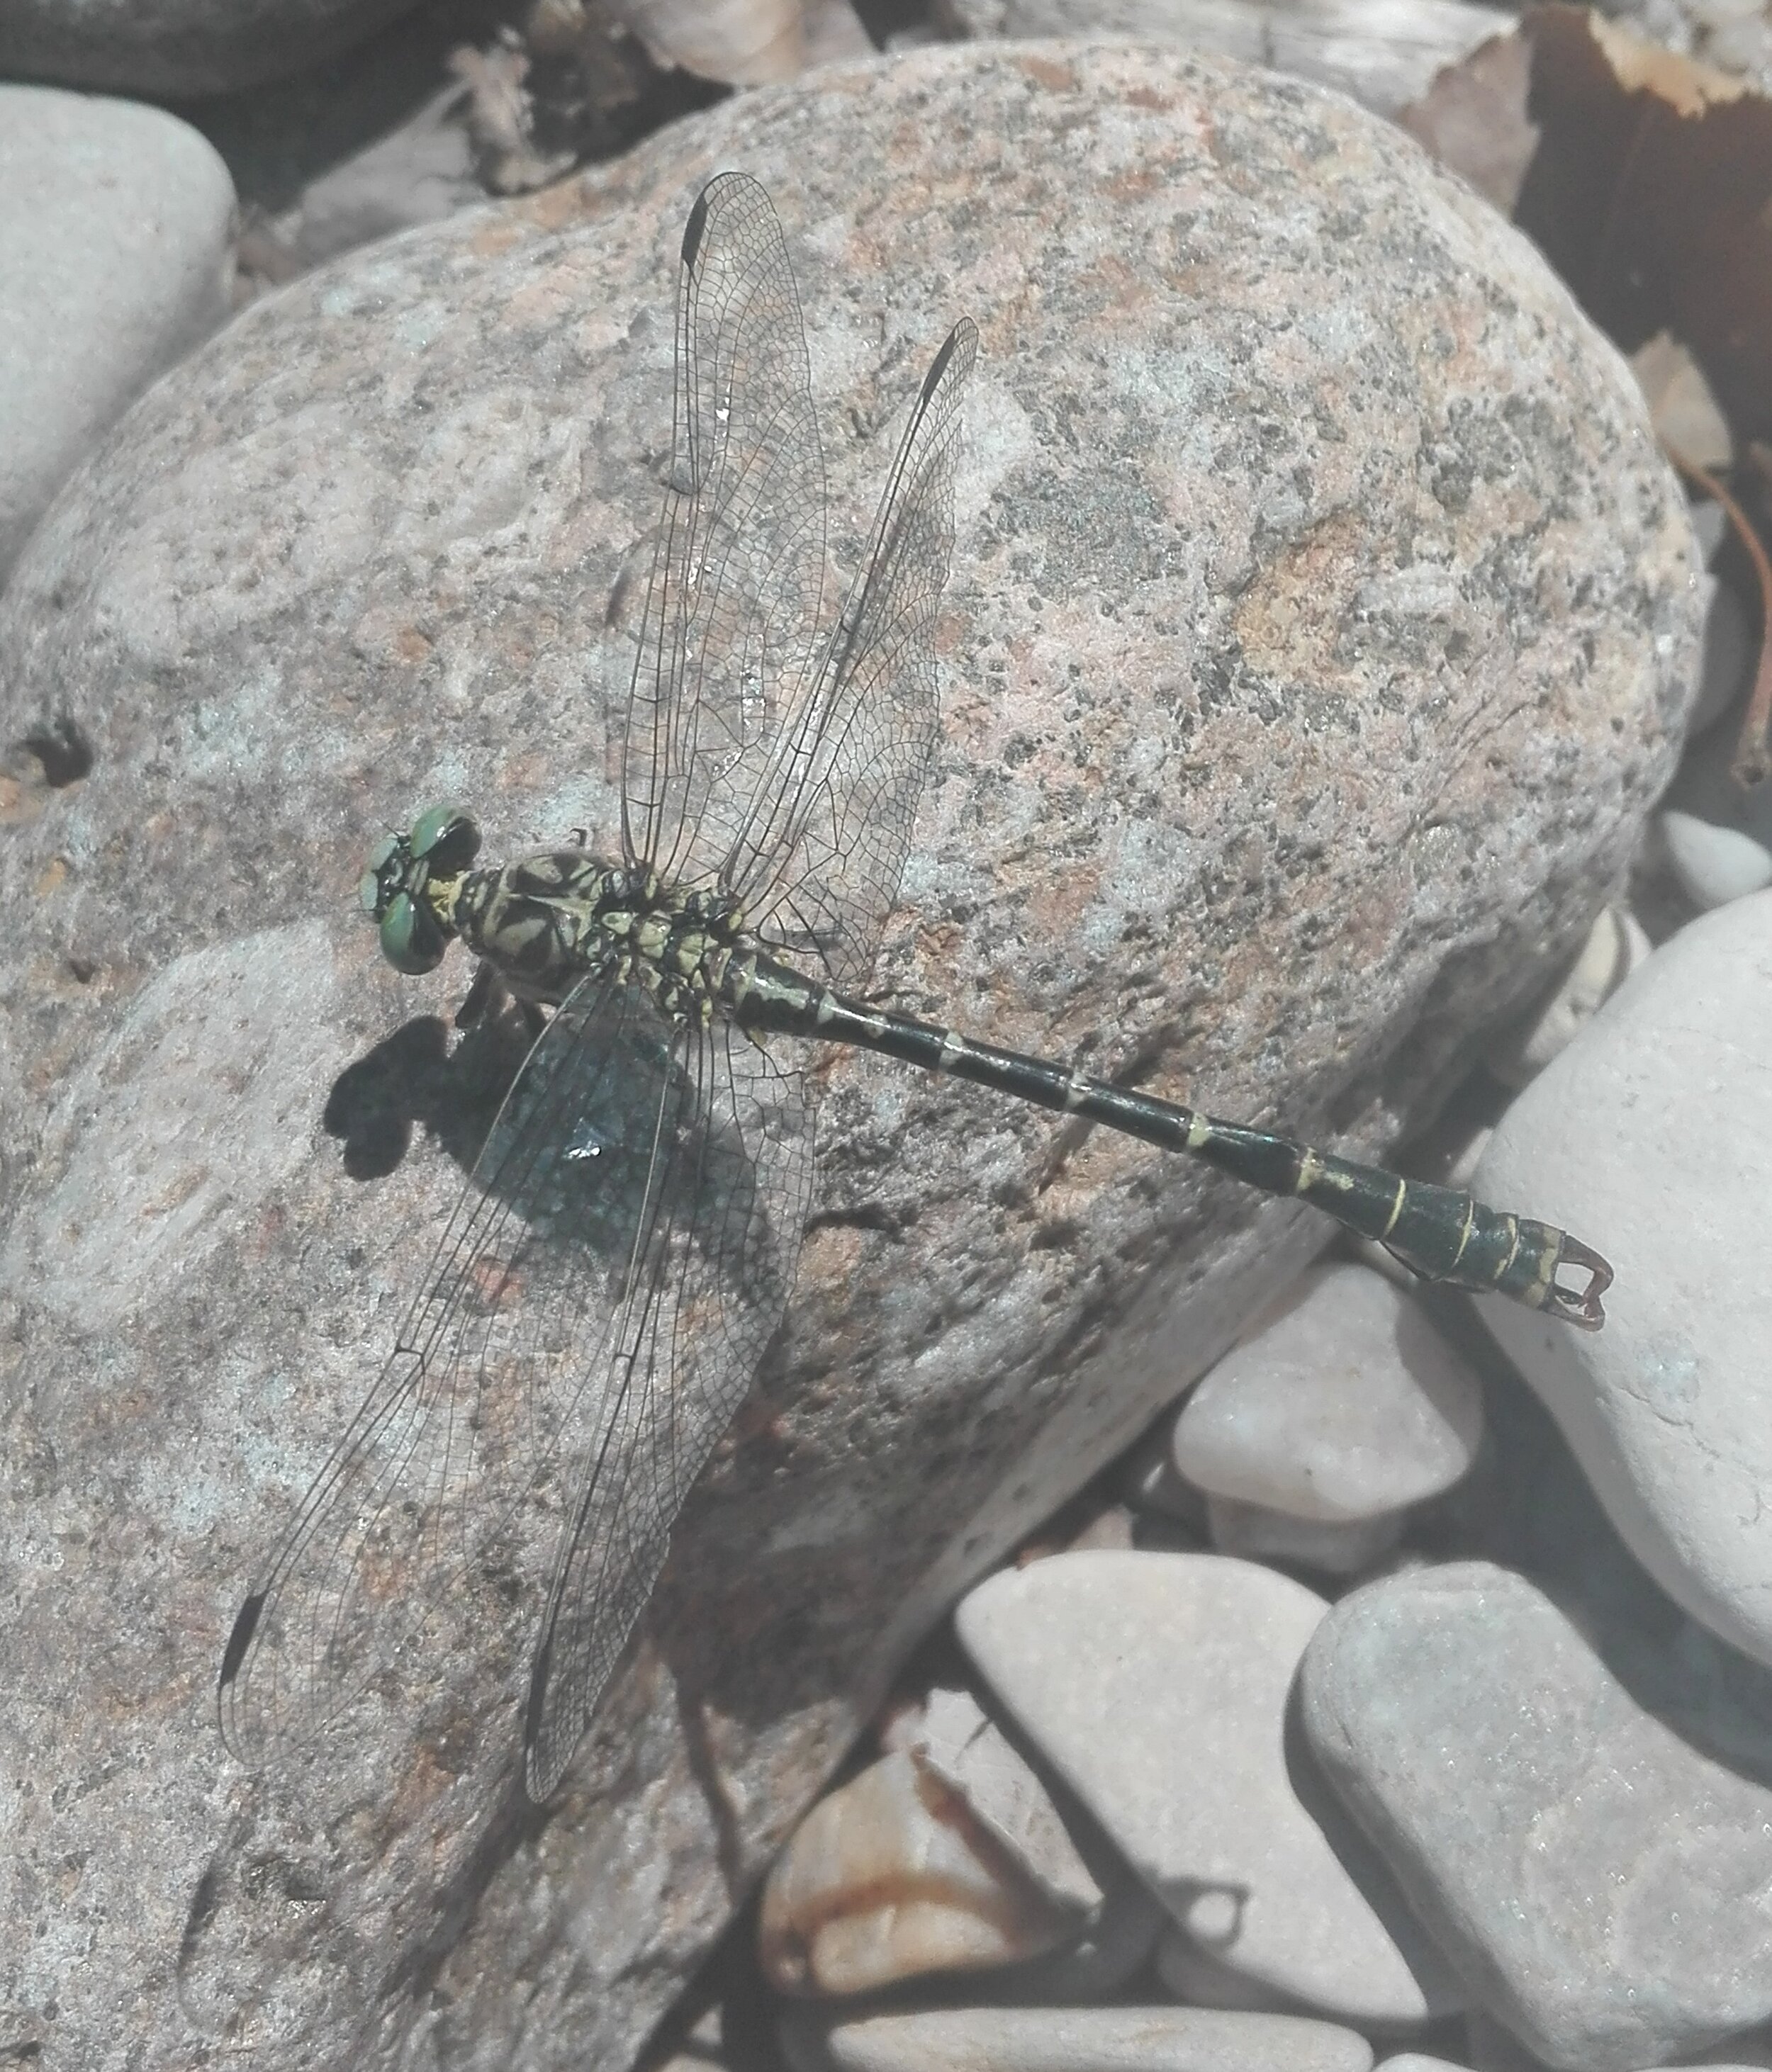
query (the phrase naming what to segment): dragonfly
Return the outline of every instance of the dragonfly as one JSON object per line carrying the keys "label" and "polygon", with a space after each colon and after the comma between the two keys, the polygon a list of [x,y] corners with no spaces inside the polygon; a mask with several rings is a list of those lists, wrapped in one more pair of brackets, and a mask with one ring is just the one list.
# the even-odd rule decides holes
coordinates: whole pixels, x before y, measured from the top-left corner
{"label": "dragonfly", "polygon": [[1194,1157],[1271,1194],[1300,1198],[1388,1249],[1424,1279],[1504,1296],[1580,1327],[1598,1328],[1611,1268],[1563,1231],[1473,1198],[903,1016],[862,997],[899,884],[939,725],[934,631],[952,557],[962,405],[979,347],[970,319],[954,325],[921,384],[847,601],[826,623],[826,487],[801,308],[783,231],[760,185],[727,171],[695,200],[680,250],[671,454],[620,749],[620,843],[603,854],[579,841],[488,866],[468,810],[435,805],[373,851],[361,892],[386,958],[403,973],[432,971],[455,940],[480,960],[470,1003],[489,990],[530,1018],[534,1035],[377,1380],[240,1610],[220,1667],[218,1707],[227,1744],[254,1766],[314,1738],[411,1638],[414,1604],[439,1600],[542,1475],[558,1494],[558,1540],[534,1643],[523,1724],[523,1783],[538,1803],[555,1790],[660,1575],[678,1510],[744,1398],[790,1297],[813,1180],[814,1106],[807,1046],[851,1044]]}

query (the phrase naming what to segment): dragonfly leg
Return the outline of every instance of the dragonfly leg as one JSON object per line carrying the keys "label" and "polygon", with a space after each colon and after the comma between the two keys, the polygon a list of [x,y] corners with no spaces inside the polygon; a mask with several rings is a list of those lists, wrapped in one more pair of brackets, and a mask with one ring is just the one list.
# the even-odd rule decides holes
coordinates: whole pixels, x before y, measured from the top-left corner
{"label": "dragonfly leg", "polygon": [[477,966],[468,993],[453,1017],[456,1028],[464,1032],[471,1029],[486,1015],[489,1007],[496,1010],[503,991],[502,983],[493,964],[484,959]]}

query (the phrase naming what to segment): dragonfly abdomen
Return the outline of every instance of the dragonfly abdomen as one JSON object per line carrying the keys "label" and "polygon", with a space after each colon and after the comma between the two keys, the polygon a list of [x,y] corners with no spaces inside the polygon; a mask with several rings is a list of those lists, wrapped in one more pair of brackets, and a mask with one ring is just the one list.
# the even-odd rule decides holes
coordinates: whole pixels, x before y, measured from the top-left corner
{"label": "dragonfly abdomen", "polygon": [[[1062,1065],[962,1037],[952,1031],[860,1004],[758,956],[734,965],[744,985],[734,1005],[741,1025],[863,1047],[1128,1134],[1167,1150],[1187,1153],[1268,1194],[1303,1199],[1356,1232],[1383,1244],[1403,1262],[1427,1278],[1473,1291],[1500,1293],[1593,1329],[1602,1320],[1599,1297],[1612,1276],[1605,1260],[1556,1227],[1488,1208],[1468,1194],[1341,1158],[1271,1133],[1219,1121],[1187,1106],[1092,1079]],[[1580,1287],[1558,1284],[1562,1265],[1584,1276]]]}

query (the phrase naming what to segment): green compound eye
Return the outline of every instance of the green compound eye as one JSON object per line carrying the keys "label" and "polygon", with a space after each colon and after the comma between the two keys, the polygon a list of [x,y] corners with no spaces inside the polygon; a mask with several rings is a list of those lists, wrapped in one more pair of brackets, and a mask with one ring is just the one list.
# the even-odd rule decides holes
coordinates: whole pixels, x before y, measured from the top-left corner
{"label": "green compound eye", "polygon": [[441,878],[454,877],[466,869],[480,847],[480,837],[476,822],[463,809],[450,805],[437,805],[427,809],[414,824],[409,840],[412,857],[426,863],[431,875]]}
{"label": "green compound eye", "polygon": [[395,895],[379,926],[379,939],[383,955],[395,968],[407,976],[420,976],[432,971],[440,963],[446,947],[445,939],[431,915],[403,891]]}
{"label": "green compound eye", "polygon": [[398,861],[404,838],[391,832],[380,841],[367,857],[365,870],[359,882],[359,901],[362,910],[369,917],[380,920],[390,889],[398,882],[402,873],[393,868]]}

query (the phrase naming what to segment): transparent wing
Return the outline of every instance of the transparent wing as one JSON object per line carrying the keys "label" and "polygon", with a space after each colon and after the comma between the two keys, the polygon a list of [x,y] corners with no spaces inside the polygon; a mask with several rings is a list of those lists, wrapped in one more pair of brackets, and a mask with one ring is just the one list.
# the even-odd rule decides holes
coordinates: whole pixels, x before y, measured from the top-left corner
{"label": "transparent wing", "polygon": [[627,1293],[611,1330],[587,1478],[567,1521],[534,1666],[525,1732],[527,1790],[538,1801],[553,1791],[665,1561],[671,1527],[695,1478],[742,1401],[791,1291],[811,1184],[813,1128],[803,1083],[751,1040],[723,1022],[703,1031],[690,1054],[694,1073],[668,1099],[659,1126],[677,1154],[661,1166],[670,1179],[645,1220]]}
{"label": "transparent wing", "polygon": [[224,1736],[241,1759],[255,1765],[312,1736],[415,1631],[441,1586],[461,1572],[534,1484],[540,1463],[572,1445],[571,1416],[624,1295],[646,1204],[669,1186],[653,1170],[658,1112],[671,1082],[668,1030],[643,993],[588,980],[556,1011],[513,1083],[436,1248],[393,1352],[235,1623],[221,1671],[219,1700]]}
{"label": "transparent wing", "polygon": [[781,228],[764,191],[747,175],[728,172],[710,182],[694,205],[684,236],[679,278],[673,454],[627,714],[622,768],[624,837],[628,857],[650,863],[670,882],[711,879],[735,840],[739,817],[768,766],[782,719],[781,699],[808,680],[818,635],[825,562],[825,485],[799,302]]}
{"label": "transparent wing", "polygon": [[950,334],[929,371],[892,469],[863,567],[805,703],[781,730],[777,758],[744,822],[725,871],[759,932],[821,956],[833,984],[850,988],[865,980],[898,886],[939,723],[934,633],[954,543],[954,482],[960,439],[959,411],[979,346],[975,327],[963,319]]}

